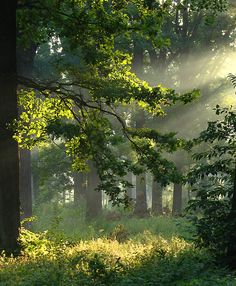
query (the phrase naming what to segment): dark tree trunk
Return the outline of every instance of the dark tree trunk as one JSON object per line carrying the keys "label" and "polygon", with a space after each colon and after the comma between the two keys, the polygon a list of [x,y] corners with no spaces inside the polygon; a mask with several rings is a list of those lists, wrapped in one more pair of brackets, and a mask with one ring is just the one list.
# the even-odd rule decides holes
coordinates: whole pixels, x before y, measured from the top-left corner
{"label": "dark tree trunk", "polygon": [[0,31],[0,250],[4,250],[8,253],[13,252],[17,252],[18,248],[18,243],[17,241],[19,233],[20,216],[19,199],[19,168],[18,147],[16,142],[12,138],[13,132],[8,128],[6,128],[6,124],[17,118],[17,107],[16,84],[16,1],[7,1],[3,0],[1,4]]}
{"label": "dark tree trunk", "polygon": [[74,172],[76,173],[73,174],[74,184],[74,205],[77,206],[78,206],[81,201],[85,200],[86,192],[86,178],[85,174],[81,173]]}
{"label": "dark tree trunk", "polygon": [[89,219],[93,219],[100,215],[102,210],[102,193],[95,190],[99,184],[100,183],[100,179],[97,173],[97,172],[96,168],[92,162],[89,163],[90,171],[88,174],[88,182],[86,194],[87,212],[87,218]]}
{"label": "dark tree trunk", "polygon": [[163,213],[162,196],[162,188],[161,184],[159,184],[153,177],[152,190],[152,212],[153,214],[162,215]]}
{"label": "dark tree trunk", "polygon": [[[20,152],[20,167],[19,171],[20,175],[19,178],[20,198],[21,212],[22,210],[21,220],[28,218],[32,216],[32,197],[31,166],[31,154],[30,150],[20,149],[19,154]],[[18,46],[17,49],[17,74],[24,77],[29,78],[33,77],[32,76],[34,63],[34,59],[36,52],[37,47],[36,44],[31,43],[25,48]],[[30,227],[30,223],[26,222],[24,225],[26,228]]]}
{"label": "dark tree trunk", "polygon": [[176,183],[174,184],[173,197],[173,203],[172,214],[176,216],[181,214],[182,208],[182,184],[178,184]]}

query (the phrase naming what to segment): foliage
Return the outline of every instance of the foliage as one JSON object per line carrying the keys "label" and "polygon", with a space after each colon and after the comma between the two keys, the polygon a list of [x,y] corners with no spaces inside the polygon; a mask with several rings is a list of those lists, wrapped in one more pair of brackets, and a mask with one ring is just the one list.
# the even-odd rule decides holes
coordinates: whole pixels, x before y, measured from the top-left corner
{"label": "foliage", "polygon": [[[23,110],[18,121],[15,125],[16,134],[15,138],[22,147],[32,148],[48,141],[58,139],[62,140],[73,163],[74,171],[88,171],[88,162],[93,161],[96,165],[101,181],[98,190],[104,189],[116,205],[122,203],[129,204],[125,191],[131,185],[123,179],[128,172],[138,173],[143,165],[155,172],[156,177],[166,174],[163,180],[163,184],[167,184],[171,180],[179,180],[175,167],[161,156],[158,147],[168,141],[167,145],[173,150],[180,147],[172,135],[156,138],[157,146],[153,146],[145,139],[137,140],[137,135],[130,131],[118,110],[121,105],[128,106],[135,102],[143,109],[152,114],[158,115],[163,113],[163,107],[172,105],[179,101],[185,104],[199,96],[199,92],[195,90],[184,94],[178,94],[172,89],[158,85],[153,87],[132,72],[132,50],[122,48],[122,42],[126,41],[130,47],[137,38],[152,42],[156,46],[162,46],[166,44],[160,32],[163,21],[168,12],[169,3],[150,5],[144,1],[121,1],[118,6],[115,1],[60,1],[40,1],[32,4],[25,1],[19,6],[18,17],[18,28],[22,35],[19,39],[23,45],[30,45],[25,41],[33,32],[39,35],[31,38],[39,45],[36,62],[48,58],[48,72],[43,75],[36,71],[31,79],[19,78],[19,82],[25,87],[24,91],[20,93],[20,104]],[[114,149],[118,149],[124,141],[131,143],[137,158],[136,162],[131,162],[130,158],[114,153]],[[122,132],[118,133],[115,129],[112,118],[116,120],[120,125]],[[35,16],[27,22],[23,21],[24,15],[28,16],[30,10]],[[47,43],[49,48],[44,48]],[[153,167],[159,166],[158,170]]]}
{"label": "foliage", "polygon": [[214,259],[207,251],[194,248],[194,246],[178,238],[174,237],[168,241],[160,237],[150,237],[150,240],[145,243],[136,242],[131,240],[124,243],[104,238],[95,240],[85,241],[72,245],[60,243],[56,243],[41,235],[42,241],[39,240],[40,235],[36,235],[28,231],[21,232],[21,238],[24,242],[25,250],[19,258],[8,258],[3,255],[0,258],[0,285],[8,286],[47,285],[109,285],[113,286],[120,285],[156,285],[175,285],[179,286],[188,285],[216,285],[218,286],[235,285],[235,278],[231,275],[226,270],[217,268],[214,264]]}
{"label": "foliage", "polygon": [[200,215],[197,219],[196,223],[199,241],[201,244],[209,246],[218,252],[225,253],[229,245],[230,236],[233,231],[232,228],[234,224],[234,218],[230,218],[232,207],[233,188],[235,167],[236,151],[236,112],[231,108],[222,108],[216,106],[215,111],[220,118],[214,122],[209,122],[206,130],[201,132],[200,136],[195,141],[196,144],[203,144],[204,151],[193,155],[197,163],[189,174],[189,182],[195,185],[193,191],[196,191],[196,198],[190,202],[190,210],[200,211]]}
{"label": "foliage", "polygon": [[226,0],[215,0],[211,1],[201,0],[192,0],[191,3],[191,4],[194,9],[201,10],[203,9],[210,10],[216,13],[220,11],[221,12],[226,10],[228,5],[228,1]]}
{"label": "foliage", "polygon": [[[14,120],[13,125],[16,130],[14,137],[17,140],[21,147],[31,149],[35,146],[39,146],[43,143],[48,142],[48,138],[47,127],[48,123],[56,119],[72,119],[73,116],[66,104],[62,104],[61,100],[57,98],[52,96],[47,92],[45,91],[47,97],[43,98],[36,94],[34,90],[21,90],[18,95],[19,95],[19,105],[24,111],[20,113],[19,120]],[[71,106],[71,102],[68,99],[67,104]]]}
{"label": "foliage", "polygon": [[64,192],[71,192],[73,188],[72,175],[71,161],[66,155],[65,149],[63,145],[59,141],[58,144],[54,145],[45,146],[37,150],[37,156],[33,155],[32,158],[32,172],[33,178],[38,179],[38,186],[39,190],[35,191],[35,204],[39,204],[45,202],[55,201],[60,201],[60,196],[62,199]]}

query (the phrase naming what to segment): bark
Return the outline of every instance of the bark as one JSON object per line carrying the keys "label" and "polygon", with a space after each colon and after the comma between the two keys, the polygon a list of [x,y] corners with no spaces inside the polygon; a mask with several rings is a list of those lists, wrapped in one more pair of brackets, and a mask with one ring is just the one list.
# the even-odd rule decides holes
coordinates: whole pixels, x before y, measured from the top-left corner
{"label": "bark", "polygon": [[81,173],[80,173],[75,172],[73,176],[74,182],[74,205],[77,206],[78,206],[81,201],[85,200],[86,192],[86,179],[85,174]]}
{"label": "bark", "polygon": [[1,43],[0,48],[0,250],[5,250],[7,254],[17,252],[18,248],[18,243],[17,241],[19,233],[20,214],[19,199],[19,166],[18,147],[16,141],[12,139],[13,132],[8,128],[6,128],[6,124],[17,118],[17,107],[16,84],[16,1],[1,1],[0,40]]}
{"label": "bark", "polygon": [[172,214],[176,216],[176,215],[180,215],[182,210],[182,184],[176,184],[175,182],[174,186],[173,195],[173,203]]}
{"label": "bark", "polygon": [[162,195],[162,189],[161,184],[159,184],[153,177],[152,190],[152,212],[153,214],[162,215],[163,213]]}
{"label": "bark", "polygon": [[88,182],[86,194],[87,212],[86,214],[88,219],[93,219],[100,215],[102,210],[102,193],[95,190],[99,184],[100,183],[100,179],[97,173],[97,172],[96,168],[92,162],[89,163],[90,168],[90,172],[88,174]]}

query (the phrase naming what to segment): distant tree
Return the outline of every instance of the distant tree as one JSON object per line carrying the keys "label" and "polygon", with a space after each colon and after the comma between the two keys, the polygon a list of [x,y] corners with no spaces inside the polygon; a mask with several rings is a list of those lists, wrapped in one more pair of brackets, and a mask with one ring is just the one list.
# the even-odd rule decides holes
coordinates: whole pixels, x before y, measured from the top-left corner
{"label": "distant tree", "polygon": [[101,213],[102,209],[102,192],[97,190],[100,183],[100,178],[99,178],[97,170],[93,162],[89,162],[89,167],[90,169],[88,173],[88,182],[86,192],[86,217],[89,219],[94,219],[98,217]]}
{"label": "distant tree", "polygon": [[180,215],[182,211],[182,184],[180,183],[174,183],[173,194],[173,201],[172,214],[175,215]]}
{"label": "distant tree", "polygon": [[[146,172],[144,171],[143,173],[136,175],[136,197],[134,213],[140,216],[143,216],[147,214],[147,195],[146,184],[147,186],[146,179]],[[135,128],[142,129],[140,128],[144,128],[145,124],[145,114],[143,110],[141,110],[137,112],[136,119],[136,124]]]}
{"label": "distant tree", "polygon": [[75,206],[77,206],[82,202],[84,201],[85,203],[86,195],[86,187],[87,189],[86,182],[87,184],[86,180],[87,174],[80,172],[81,173],[75,172],[73,172],[74,190],[74,202]]}
{"label": "distant tree", "polygon": [[163,188],[161,184],[157,182],[155,178],[153,178],[152,185],[152,212],[153,214],[162,215],[163,213],[163,196],[162,198],[163,192]]}

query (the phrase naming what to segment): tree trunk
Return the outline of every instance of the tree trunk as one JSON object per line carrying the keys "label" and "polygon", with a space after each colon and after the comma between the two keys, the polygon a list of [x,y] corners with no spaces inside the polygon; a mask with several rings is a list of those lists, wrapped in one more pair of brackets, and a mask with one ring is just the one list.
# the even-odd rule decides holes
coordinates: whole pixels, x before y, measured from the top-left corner
{"label": "tree trunk", "polygon": [[134,213],[135,214],[141,217],[146,216],[147,214],[147,206],[146,187],[146,175],[147,174],[143,173],[137,176],[136,177],[136,202],[135,206]]}
{"label": "tree trunk", "polygon": [[[20,198],[21,212],[22,210],[21,220],[28,218],[32,216],[32,196],[31,165],[31,154],[30,150],[24,149],[19,150],[20,155],[19,157],[20,161],[19,178]],[[28,47],[24,48],[19,46],[17,48],[17,74],[24,77],[28,78],[32,77],[34,62],[34,58],[36,54],[37,44],[30,43]],[[30,228],[30,223],[27,222],[23,225],[27,228]],[[19,113],[23,111],[20,109]]]}
{"label": "tree trunk", "polygon": [[162,189],[161,184],[159,184],[153,177],[152,190],[152,212],[153,214],[162,215],[163,213],[162,196]]}
{"label": "tree trunk", "polygon": [[[135,206],[134,213],[140,216],[144,216],[147,215],[147,205],[146,186],[146,174],[144,173],[137,176],[136,177],[136,202]],[[143,128],[145,123],[145,114],[143,110],[140,110],[136,115],[136,128]]]}
{"label": "tree trunk", "polygon": [[95,190],[99,184],[100,183],[100,179],[97,173],[97,172],[96,168],[92,162],[89,163],[90,171],[88,174],[88,182],[86,195],[87,209],[86,215],[88,219],[93,219],[97,217],[97,216],[101,214],[102,206],[102,193]]}
{"label": "tree trunk", "polygon": [[[135,188],[131,187],[128,187],[130,188],[127,188],[126,192],[128,197],[131,199],[132,199],[134,198],[133,193],[133,189]],[[131,185],[132,183],[132,173],[131,172],[127,173],[127,174],[125,178]]]}
{"label": "tree trunk", "polygon": [[176,216],[181,214],[182,208],[182,184],[176,184],[175,182],[174,186],[173,195],[173,203],[172,214]]}
{"label": "tree trunk", "polygon": [[19,233],[20,218],[19,195],[19,166],[18,147],[16,141],[12,139],[13,131],[5,126],[17,117],[17,107],[16,84],[16,5],[17,1],[1,1],[0,34],[0,114],[0,250],[5,250],[7,254],[17,252],[18,248],[18,243],[17,241]]}
{"label": "tree trunk", "polygon": [[86,192],[86,179],[85,174],[81,173],[75,172],[73,176],[74,182],[74,205],[77,206],[78,206],[81,201],[85,200]]}

